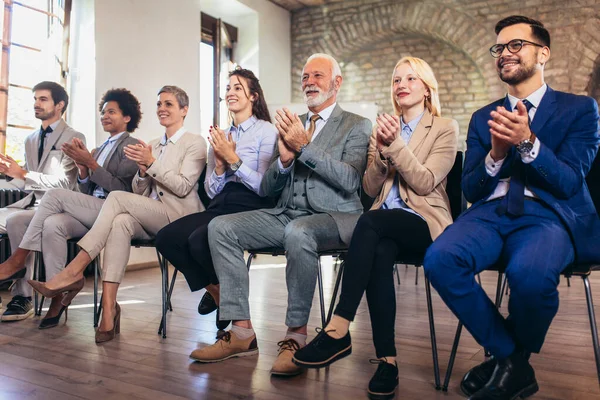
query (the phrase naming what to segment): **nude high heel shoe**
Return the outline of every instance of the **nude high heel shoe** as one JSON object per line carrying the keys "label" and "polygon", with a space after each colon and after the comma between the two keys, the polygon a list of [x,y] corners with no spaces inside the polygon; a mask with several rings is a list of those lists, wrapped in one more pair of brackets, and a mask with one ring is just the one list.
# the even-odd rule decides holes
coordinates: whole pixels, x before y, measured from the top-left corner
{"label": "nude high heel shoe", "polygon": [[114,319],[113,328],[108,331],[102,331],[98,328],[95,335],[95,342],[98,344],[102,343],[107,342],[115,338],[116,335],[120,333],[120,323],[121,309],[118,303],[116,303],[116,311]]}

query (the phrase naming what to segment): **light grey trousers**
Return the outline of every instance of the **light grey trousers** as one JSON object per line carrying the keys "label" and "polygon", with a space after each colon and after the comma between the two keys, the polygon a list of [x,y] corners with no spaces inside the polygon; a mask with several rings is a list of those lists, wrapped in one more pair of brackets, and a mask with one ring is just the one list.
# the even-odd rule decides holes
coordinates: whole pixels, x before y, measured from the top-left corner
{"label": "light grey trousers", "polygon": [[94,224],[102,207],[104,200],[85,194],[65,189],[51,189],[44,196],[40,202],[34,216],[27,225],[19,213],[11,216],[9,225],[10,229],[24,230],[24,234],[19,246],[24,249],[42,252],[47,280],[59,273],[65,266],[67,261],[67,240],[84,236]]}
{"label": "light grey trousers", "polygon": [[268,247],[285,248],[287,261],[286,270],[286,281],[288,292],[288,302],[286,320],[286,325],[293,328],[302,326],[307,324],[314,294],[317,277],[318,261],[318,251],[328,250],[345,247],[339,236],[337,225],[329,214],[287,209],[283,213],[274,214],[269,210],[259,210],[220,216],[212,220],[209,225],[209,241],[214,267],[220,283],[220,319],[225,320],[250,320],[249,299],[249,275],[244,258],[244,250],[258,249]]}
{"label": "light grey trousers", "polygon": [[[16,208],[0,208],[0,233],[4,233],[8,234],[12,253],[19,247],[19,244],[24,235],[28,225],[32,219],[35,213],[35,208],[24,209]],[[27,297],[31,297],[33,292],[31,286],[27,284],[27,280],[32,278],[34,266],[34,259],[33,255],[29,255],[25,261],[26,273],[24,278],[16,280],[10,292],[14,296],[19,295]]]}

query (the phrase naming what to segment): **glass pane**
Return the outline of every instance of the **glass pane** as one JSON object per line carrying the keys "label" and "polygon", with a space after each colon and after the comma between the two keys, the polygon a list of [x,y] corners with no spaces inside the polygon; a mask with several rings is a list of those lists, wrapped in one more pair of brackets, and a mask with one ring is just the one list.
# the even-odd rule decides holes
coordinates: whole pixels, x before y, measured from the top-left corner
{"label": "glass pane", "polygon": [[200,109],[201,133],[204,137],[208,137],[208,130],[211,125],[213,125],[213,103],[214,83],[213,72],[214,74],[213,61],[213,46],[202,42],[200,45]]}
{"label": "glass pane", "polygon": [[24,165],[25,161],[25,156],[24,143],[27,136],[32,133],[33,130],[8,127],[7,129],[6,146],[6,153],[17,161],[20,165]]}
{"label": "glass pane", "polygon": [[37,83],[44,80],[56,81],[60,79],[60,69],[53,53],[46,50],[39,52],[15,46],[11,46],[9,77],[9,82],[14,84],[32,87]]}
{"label": "glass pane", "polygon": [[8,98],[8,116],[7,120],[8,124],[30,126],[36,127],[40,122],[36,120],[34,112],[34,102],[31,90],[13,87],[9,87]]}
{"label": "glass pane", "polygon": [[15,4],[13,8],[13,13],[11,38],[12,42],[40,49],[46,44],[49,32],[49,17],[46,15],[24,7],[19,6]]}
{"label": "glass pane", "polygon": [[47,11],[48,4],[48,0],[15,0],[20,3],[43,10]]}

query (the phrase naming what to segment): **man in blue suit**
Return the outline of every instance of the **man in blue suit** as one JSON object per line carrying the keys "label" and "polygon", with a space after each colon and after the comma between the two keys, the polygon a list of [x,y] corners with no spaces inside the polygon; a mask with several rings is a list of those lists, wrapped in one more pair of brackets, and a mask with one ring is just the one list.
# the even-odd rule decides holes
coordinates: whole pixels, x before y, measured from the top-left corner
{"label": "man in blue suit", "polygon": [[[542,23],[522,16],[510,16],[496,24],[497,43],[489,49],[495,59],[498,75],[508,86],[508,96],[475,112],[470,122],[463,176],[463,192],[472,206],[432,244],[426,255],[424,265],[426,274],[443,299],[479,343],[491,352],[492,358],[469,371],[461,383],[461,389],[472,400],[486,399],[509,400],[528,397],[539,389],[529,359],[531,352],[539,352],[559,304],[557,287],[561,271],[575,260],[584,261],[600,258],[600,246],[593,247],[600,239],[600,223],[584,179],[596,155],[599,142],[597,104],[593,99],[552,90],[544,81],[544,67],[550,57],[550,36]],[[473,277],[496,263],[504,265],[511,292],[508,318],[504,319]]]}

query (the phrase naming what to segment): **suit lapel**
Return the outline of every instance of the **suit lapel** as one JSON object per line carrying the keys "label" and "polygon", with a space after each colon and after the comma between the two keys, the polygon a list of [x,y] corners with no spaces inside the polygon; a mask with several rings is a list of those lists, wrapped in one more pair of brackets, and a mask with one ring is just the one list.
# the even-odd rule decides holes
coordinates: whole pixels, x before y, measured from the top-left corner
{"label": "suit lapel", "polygon": [[110,163],[111,159],[123,141],[129,137],[130,136],[128,132],[124,132],[122,136],[119,138],[111,149],[105,160],[104,164],[106,164],[102,167],[105,167]]}
{"label": "suit lapel", "polygon": [[[66,127],[66,123],[61,119],[55,130],[47,137],[45,141],[44,148],[42,156],[38,165],[38,171],[41,170],[50,152],[62,134]],[[36,149],[39,148],[39,134],[36,144],[37,144]],[[36,154],[37,157],[37,151]]]}
{"label": "suit lapel", "polygon": [[335,133],[338,127],[341,122],[342,116],[342,109],[337,103],[335,107],[326,123],[315,139],[313,141],[314,144],[321,148],[326,149],[331,141],[335,135],[329,132]]}
{"label": "suit lapel", "polygon": [[426,109],[423,116],[419,122],[415,130],[408,143],[408,147],[414,155],[416,154],[416,150],[425,138],[430,131],[433,123],[433,117],[431,113]]}
{"label": "suit lapel", "polygon": [[543,137],[543,131],[542,129],[547,122],[550,117],[556,112],[557,107],[556,102],[555,93],[549,86],[547,90],[542,99],[531,123],[531,129],[538,137],[538,133],[541,133],[540,139],[544,138]]}

